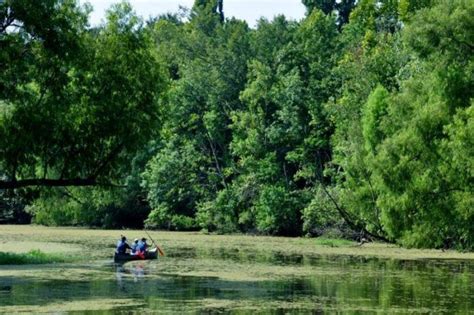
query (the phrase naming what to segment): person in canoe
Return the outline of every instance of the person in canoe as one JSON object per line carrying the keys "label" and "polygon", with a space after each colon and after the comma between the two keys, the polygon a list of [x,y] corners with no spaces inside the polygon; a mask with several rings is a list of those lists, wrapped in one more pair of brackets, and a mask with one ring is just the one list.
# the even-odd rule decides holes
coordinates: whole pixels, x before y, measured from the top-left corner
{"label": "person in canoe", "polygon": [[132,255],[136,255],[138,253],[139,241],[138,239],[135,239],[134,242],[131,247],[131,253]]}
{"label": "person in canoe", "polygon": [[132,249],[128,243],[127,244],[127,239],[126,237],[122,235],[120,240],[118,241],[116,249],[116,253],[119,254],[127,254],[127,250],[130,249],[130,250]]}
{"label": "person in canoe", "polygon": [[138,250],[143,253],[146,253],[148,250],[148,244],[146,243],[147,239],[143,237],[139,242],[138,245]]}
{"label": "person in canoe", "polygon": [[141,256],[146,256],[147,253],[151,253],[156,254],[157,251],[162,256],[166,255],[164,253],[158,245],[151,239],[152,243],[155,247],[149,250],[149,246],[146,242],[147,240],[144,236],[139,243],[138,248],[138,254],[143,255]]}
{"label": "person in canoe", "polygon": [[137,246],[135,251],[135,255],[139,256],[140,258],[145,259],[148,248],[148,244],[146,242],[146,238],[143,237],[139,242],[138,240]]}

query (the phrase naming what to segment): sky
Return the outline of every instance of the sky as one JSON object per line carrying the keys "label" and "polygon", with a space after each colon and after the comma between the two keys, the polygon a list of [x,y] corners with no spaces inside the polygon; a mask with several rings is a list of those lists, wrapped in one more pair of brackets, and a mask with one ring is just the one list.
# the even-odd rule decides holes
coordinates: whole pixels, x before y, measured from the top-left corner
{"label": "sky", "polygon": [[[299,20],[304,17],[305,11],[305,7],[300,0],[224,0],[224,12],[226,17],[233,16],[237,18],[246,20],[250,26],[255,26],[255,22],[262,16],[270,20],[276,15],[280,14],[284,14],[287,18]],[[179,6],[192,7],[194,0],[129,0],[137,13],[146,19],[150,16],[154,16],[162,13],[178,11]],[[90,21],[92,25],[98,25],[104,18],[105,14],[105,10],[119,0],[81,0],[81,3],[88,2],[93,6],[94,10],[90,16]]]}

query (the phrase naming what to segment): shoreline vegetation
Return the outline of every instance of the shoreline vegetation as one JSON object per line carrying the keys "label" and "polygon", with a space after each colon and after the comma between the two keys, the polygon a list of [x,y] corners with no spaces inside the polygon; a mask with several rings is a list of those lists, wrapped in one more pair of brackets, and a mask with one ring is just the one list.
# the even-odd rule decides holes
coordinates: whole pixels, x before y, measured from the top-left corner
{"label": "shoreline vegetation", "polygon": [[[344,0],[301,0],[308,12],[301,21],[291,21],[283,15],[260,19],[253,28],[240,19],[221,16],[214,0],[195,0],[190,9],[144,19],[134,13],[134,1],[118,1],[108,11],[103,24],[93,27],[88,24],[90,7],[78,0],[51,0],[38,7],[36,0],[9,0],[0,2],[6,24],[0,30],[2,72],[0,78],[0,222],[108,228],[148,228],[156,230],[197,231],[226,234],[243,233],[285,236],[326,235],[357,240],[362,238],[385,241],[410,248],[474,250],[474,160],[474,60],[473,55],[474,1],[456,0]],[[328,247],[337,243],[326,241]]]}
{"label": "shoreline vegetation", "polygon": [[[146,18],[136,15],[133,0],[114,0],[100,25],[89,24],[92,5],[79,0],[0,0],[0,191],[0,313],[102,312],[107,313],[311,313],[471,313],[474,308],[474,192],[474,0],[300,0],[307,10],[302,20],[291,20],[283,15],[259,19],[255,25],[224,14],[227,0],[194,0],[190,8]],[[135,239],[147,238],[149,246],[159,246],[166,254],[152,260],[114,263],[114,251],[123,235],[131,246]],[[240,2],[241,9],[258,13],[261,4]]]}
{"label": "shoreline vegetation", "polygon": [[74,257],[61,254],[54,254],[42,252],[42,251],[37,249],[35,250],[31,250],[26,253],[12,253],[4,252],[0,251],[0,265],[17,265],[38,264],[42,264],[61,263],[70,262],[74,261]]}
{"label": "shoreline vegetation", "polygon": [[[410,249],[402,248],[396,245],[376,242],[361,244],[343,239],[319,238],[297,238],[247,235],[243,234],[221,235],[189,232],[148,231],[153,239],[162,247],[167,255],[173,256],[183,252],[197,256],[220,255],[225,252],[225,255],[233,255],[244,256],[253,253],[263,254],[268,253],[281,255],[288,258],[299,257],[326,256],[330,257],[347,256],[366,258],[405,260],[432,259],[437,260],[474,260],[474,252],[461,252],[450,250],[445,251],[429,249]],[[33,225],[2,225],[0,229],[0,265],[7,264],[38,264],[61,263],[111,259],[115,243],[121,234],[126,235],[129,240],[145,235],[144,230],[111,230],[89,229],[70,227],[48,227]]]}

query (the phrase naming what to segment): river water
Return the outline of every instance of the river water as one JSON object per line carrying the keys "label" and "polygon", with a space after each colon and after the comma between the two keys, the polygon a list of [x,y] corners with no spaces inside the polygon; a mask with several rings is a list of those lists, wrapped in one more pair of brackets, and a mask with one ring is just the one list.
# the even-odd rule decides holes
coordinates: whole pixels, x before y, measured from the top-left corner
{"label": "river water", "polygon": [[251,253],[244,256],[222,249],[218,251],[196,252],[191,249],[180,249],[169,252],[165,259],[142,262],[134,262],[118,265],[108,260],[103,260],[80,264],[66,264],[35,266],[0,266],[0,312],[44,312],[49,313],[100,314],[156,312],[162,313],[255,314],[312,314],[335,313],[353,314],[370,313],[421,313],[474,314],[474,262],[458,260],[402,260],[367,258],[345,256],[287,255],[280,253],[263,254]]}

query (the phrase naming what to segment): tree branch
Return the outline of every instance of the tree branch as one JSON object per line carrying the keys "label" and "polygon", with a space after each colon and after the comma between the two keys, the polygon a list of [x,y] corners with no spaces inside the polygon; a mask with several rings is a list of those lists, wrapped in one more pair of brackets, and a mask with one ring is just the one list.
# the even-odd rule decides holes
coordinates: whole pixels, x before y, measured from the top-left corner
{"label": "tree branch", "polygon": [[0,27],[0,33],[4,33],[9,26],[11,26],[14,21],[14,18],[10,16],[6,18]]}
{"label": "tree branch", "polygon": [[206,133],[210,146],[213,156],[216,166],[216,168],[218,172],[220,177],[221,177],[222,181],[224,187],[227,188],[227,184],[225,180],[225,177],[221,169],[217,156],[215,148],[213,144],[211,136],[209,132],[207,131]]}
{"label": "tree branch", "polygon": [[112,187],[119,188],[125,188],[128,186],[120,185],[116,185],[111,183],[107,183],[99,182],[93,178],[75,178],[73,179],[30,179],[7,181],[0,181],[0,189],[15,189],[32,186],[51,187],[83,186],[81,187],[92,186]]}
{"label": "tree branch", "polygon": [[64,187],[64,191],[63,194],[68,197],[75,201],[76,202],[82,205],[86,204],[85,203],[76,197],[71,193],[67,187]]}
{"label": "tree branch", "polygon": [[110,151],[108,155],[104,158],[91,175],[90,177],[95,178],[99,176],[102,172],[113,160],[122,150],[125,145],[124,141],[120,142],[115,148]]}
{"label": "tree branch", "polygon": [[368,235],[376,239],[389,243],[392,243],[388,239],[383,236],[373,233],[369,231],[361,224],[352,220],[348,212],[340,206],[337,202],[329,192],[326,187],[322,182],[321,185],[324,191],[336,208],[340,214],[346,222],[352,229],[356,230],[360,230],[367,234]]}

